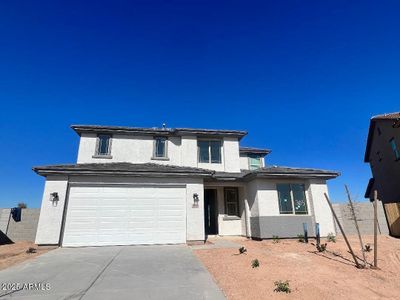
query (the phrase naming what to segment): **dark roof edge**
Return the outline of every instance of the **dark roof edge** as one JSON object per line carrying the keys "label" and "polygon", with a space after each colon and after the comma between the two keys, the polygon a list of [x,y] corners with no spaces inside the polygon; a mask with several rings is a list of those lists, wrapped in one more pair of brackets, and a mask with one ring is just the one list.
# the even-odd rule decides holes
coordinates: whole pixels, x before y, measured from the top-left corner
{"label": "dark roof edge", "polygon": [[155,135],[153,134],[168,135],[176,135],[181,136],[186,134],[203,135],[234,136],[240,139],[246,135],[247,135],[247,131],[235,130],[204,129],[186,128],[149,128],[135,127],[113,126],[87,125],[71,125],[70,127],[77,133],[80,135],[82,133],[110,133],[133,134],[148,134]]}
{"label": "dark roof edge", "polygon": [[239,150],[240,153],[247,154],[260,154],[264,156],[272,152],[272,150],[266,148],[262,148],[246,147],[240,147]]}
{"label": "dark roof edge", "polygon": [[376,121],[373,119],[371,119],[369,128],[367,140],[365,153],[364,157],[364,161],[365,163],[369,162],[369,158],[372,144],[373,135],[375,128]]}

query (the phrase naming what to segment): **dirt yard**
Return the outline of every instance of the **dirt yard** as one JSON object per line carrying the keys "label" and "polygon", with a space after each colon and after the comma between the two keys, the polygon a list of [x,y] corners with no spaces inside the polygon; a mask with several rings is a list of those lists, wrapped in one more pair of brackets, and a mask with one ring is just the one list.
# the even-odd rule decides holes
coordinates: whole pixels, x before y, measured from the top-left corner
{"label": "dirt yard", "polygon": [[[339,236],[336,243],[328,242],[327,251],[320,254],[313,245],[301,243],[296,240],[281,240],[275,244],[272,240],[258,241],[240,239],[232,240],[247,248],[247,254],[238,255],[239,251],[235,249],[203,249],[193,251],[206,266],[224,292],[228,299],[348,299],[400,299],[400,240],[385,236],[379,236],[378,243],[378,266],[381,270],[365,269],[357,269],[354,264],[343,239]],[[279,280],[288,280],[292,291],[290,294],[274,292],[274,282]],[[350,237],[350,242],[358,257],[362,257],[357,237]],[[251,261],[257,258],[261,265],[257,268],[252,268]],[[364,242],[373,245],[373,236],[364,237]],[[367,261],[373,263],[373,250],[367,254]],[[325,243],[324,238],[320,241]]]}
{"label": "dirt yard", "polygon": [[[32,242],[28,242],[22,241],[24,242],[17,242],[13,244],[4,245],[0,245],[0,270],[5,269],[13,265],[18,264],[29,259],[31,259],[47,252],[55,248],[56,247],[39,247]],[[36,248],[36,253],[25,253],[31,247]]]}

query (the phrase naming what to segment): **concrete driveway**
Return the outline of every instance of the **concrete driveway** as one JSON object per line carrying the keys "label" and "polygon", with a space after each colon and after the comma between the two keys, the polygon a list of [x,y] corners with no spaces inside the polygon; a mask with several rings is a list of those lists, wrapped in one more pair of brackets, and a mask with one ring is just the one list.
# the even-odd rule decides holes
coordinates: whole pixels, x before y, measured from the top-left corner
{"label": "concrete driveway", "polygon": [[127,246],[105,247],[71,248],[62,248],[51,251],[31,261],[0,271],[0,299],[113,299],[225,299],[223,294],[213,280],[211,276],[205,268],[192,253],[188,247],[183,245],[169,245],[165,246]]}

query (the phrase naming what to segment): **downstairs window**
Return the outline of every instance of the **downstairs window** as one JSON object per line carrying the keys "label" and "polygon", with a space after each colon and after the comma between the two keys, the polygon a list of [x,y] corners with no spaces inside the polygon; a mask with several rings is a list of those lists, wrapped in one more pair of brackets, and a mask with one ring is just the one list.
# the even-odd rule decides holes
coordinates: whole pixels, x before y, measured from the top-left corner
{"label": "downstairs window", "polygon": [[280,214],[308,214],[307,206],[307,202],[305,192],[305,188],[304,184],[277,184],[277,189],[279,202],[279,206]]}

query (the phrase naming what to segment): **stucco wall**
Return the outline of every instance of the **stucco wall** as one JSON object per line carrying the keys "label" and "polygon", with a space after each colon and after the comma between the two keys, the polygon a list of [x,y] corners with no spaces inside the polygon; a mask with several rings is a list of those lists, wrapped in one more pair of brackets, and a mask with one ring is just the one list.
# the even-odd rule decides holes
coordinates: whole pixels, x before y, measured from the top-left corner
{"label": "stucco wall", "polygon": [[[325,236],[331,232],[335,232],[332,215],[328,205],[324,197],[324,192],[327,192],[326,182],[317,180],[277,180],[257,179],[248,183],[248,199],[250,211],[250,221],[251,235],[254,237],[265,238],[269,238],[274,235],[273,231],[275,231],[284,237],[293,237],[302,232],[302,223],[308,223],[309,235],[313,234],[315,223],[320,223],[320,236]],[[308,211],[308,215],[281,215],[279,212],[279,201],[276,187],[277,183],[300,183],[305,184]]]}
{"label": "stucco wall", "polygon": [[327,236],[330,232],[335,234],[336,230],[335,229],[333,216],[328,204],[325,198],[324,193],[328,194],[328,189],[325,181],[321,180],[310,180],[308,195],[312,202],[312,207],[314,211],[315,222],[320,224],[320,236]]}
{"label": "stucco wall", "polygon": [[[67,194],[68,178],[65,176],[48,176],[45,184],[38,225],[35,242],[37,244],[51,244],[55,245],[59,243],[61,225],[64,207]],[[57,192],[60,200],[56,202],[50,201],[50,194],[56,192]]]}
{"label": "stucco wall", "polygon": [[[400,170],[400,162],[395,160],[395,155],[392,149],[389,140],[394,137],[398,148],[400,149],[400,128],[392,128],[392,121],[388,120],[389,121],[377,121],[375,128],[373,140],[370,152],[370,164],[372,173],[375,180],[374,187],[378,192],[378,197],[383,203],[400,202],[400,190],[399,186]],[[381,134],[377,133],[380,128]],[[367,186],[367,181],[364,185]]]}
{"label": "stucco wall", "polygon": [[221,159],[221,164],[211,163],[198,163],[197,136],[170,137],[167,142],[167,146],[168,160],[164,160],[152,159],[153,155],[153,145],[154,141],[152,136],[143,136],[113,135],[111,145],[111,154],[112,158],[102,158],[94,157],[97,138],[95,134],[81,134],[77,163],[98,163],[119,162],[142,163],[153,163],[195,167],[219,171],[232,172],[240,172],[239,149],[239,142],[237,138],[230,138],[226,137],[222,140]]}
{"label": "stucco wall", "polygon": [[[118,184],[161,185],[186,185],[187,221],[187,241],[198,240],[204,240],[204,195],[203,180],[200,178],[150,178],[128,177],[105,177],[83,176],[72,176],[68,179],[70,184],[82,184],[80,185],[91,184],[109,185]],[[36,239],[36,243],[41,244],[58,244],[59,240],[66,192],[67,194],[67,178],[63,177],[53,177],[47,179],[43,198],[41,212]],[[60,200],[55,207],[49,199],[51,192],[56,192],[60,195]],[[199,207],[193,207],[193,193],[199,194]]]}
{"label": "stucco wall", "polygon": [[39,216],[40,210],[38,209],[32,209],[26,208],[21,211],[21,222],[15,222],[10,215],[10,208],[5,209],[0,209],[0,230],[10,239],[14,242],[19,241],[34,241],[36,233]]}
{"label": "stucco wall", "polygon": [[[358,224],[361,234],[369,235],[373,234],[374,223],[373,204],[369,202],[355,202],[354,206]],[[351,213],[350,207],[348,203],[333,204],[333,206],[336,214],[341,224],[344,229],[346,235],[356,235],[357,233],[354,222],[353,217]],[[381,202],[379,202],[378,207],[378,221],[379,227],[381,234],[389,235],[389,233],[385,216],[384,210]],[[341,233],[335,221],[337,235]]]}

